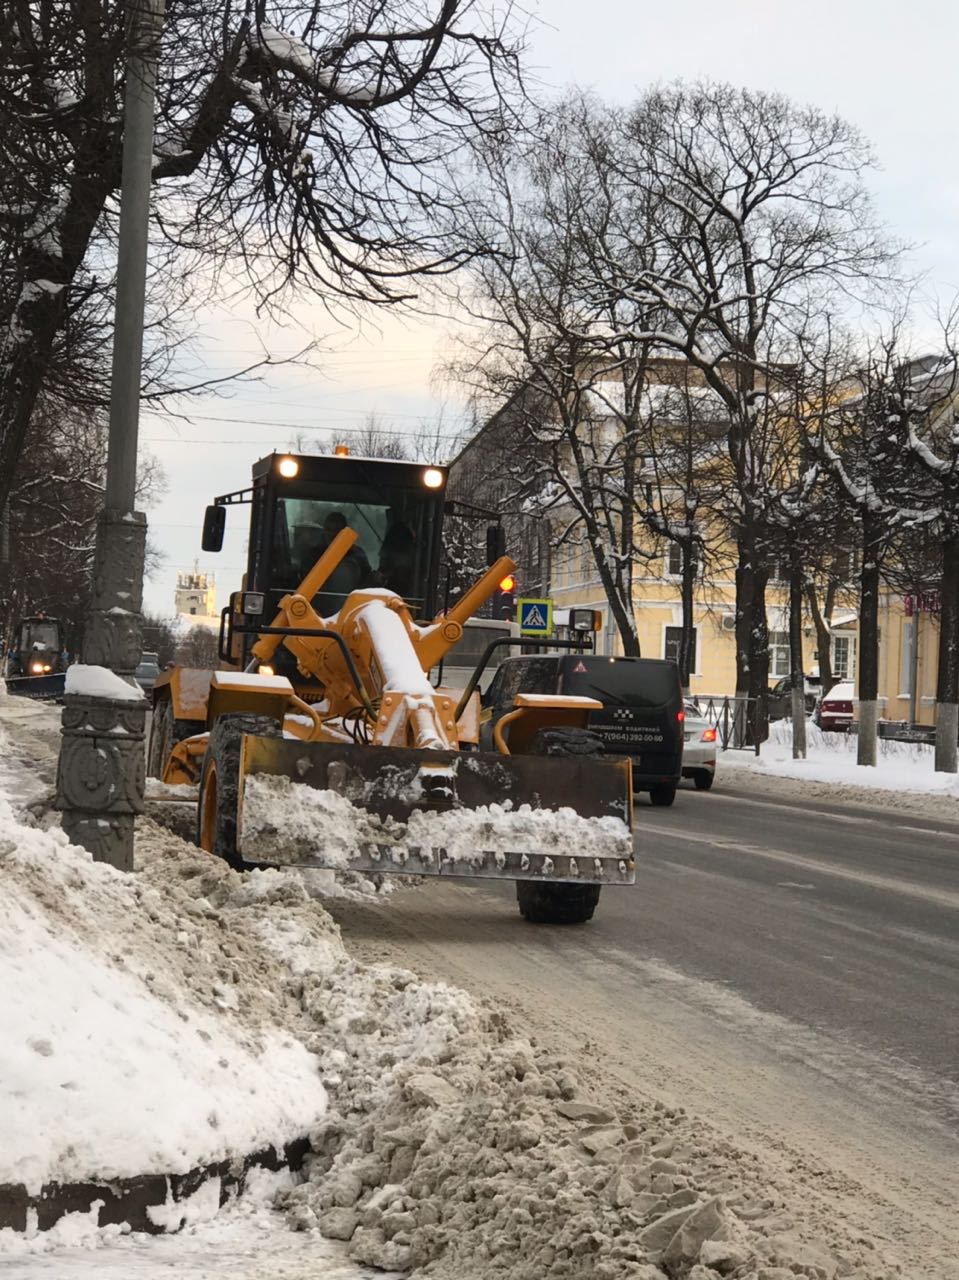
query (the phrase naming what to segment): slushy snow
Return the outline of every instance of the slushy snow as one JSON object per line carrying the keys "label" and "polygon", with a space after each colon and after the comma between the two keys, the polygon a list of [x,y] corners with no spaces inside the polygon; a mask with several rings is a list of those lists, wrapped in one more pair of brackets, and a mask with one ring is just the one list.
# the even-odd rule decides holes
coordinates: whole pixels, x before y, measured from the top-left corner
{"label": "slushy snow", "polygon": [[508,853],[570,853],[589,867],[593,858],[628,862],[632,857],[632,834],[620,818],[585,819],[570,808],[536,810],[525,804],[514,810],[499,804],[444,810],[414,810],[407,823],[375,815],[338,792],[312,788],[281,775],[251,774],[244,783],[241,846],[246,856],[292,863],[321,857],[325,866],[346,870],[371,846],[389,846],[395,850],[442,850],[444,858],[465,867],[479,867],[491,857]]}

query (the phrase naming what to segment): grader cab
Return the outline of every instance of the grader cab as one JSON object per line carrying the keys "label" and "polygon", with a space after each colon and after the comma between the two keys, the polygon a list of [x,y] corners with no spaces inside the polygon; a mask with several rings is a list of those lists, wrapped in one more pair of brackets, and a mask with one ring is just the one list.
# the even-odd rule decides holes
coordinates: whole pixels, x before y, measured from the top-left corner
{"label": "grader cab", "polygon": [[156,683],[148,771],[168,784],[198,787],[197,842],[238,868],[290,865],[401,874],[514,878],[521,912],[532,921],[573,922],[591,918],[602,885],[634,882],[630,761],[605,758],[587,727],[589,712],[600,705],[587,698],[524,693],[492,732],[496,750],[480,750],[481,723],[489,717],[475,680],[459,690],[429,680],[463,638],[464,626],[516,566],[504,555],[451,607],[437,614],[437,585],[447,478],[445,468],[385,460],[272,454],[255,464],[250,488],[217,498],[204,520],[204,550],[221,549],[229,507],[250,505],[246,580],[221,615],[219,671],[179,668],[162,674]]}

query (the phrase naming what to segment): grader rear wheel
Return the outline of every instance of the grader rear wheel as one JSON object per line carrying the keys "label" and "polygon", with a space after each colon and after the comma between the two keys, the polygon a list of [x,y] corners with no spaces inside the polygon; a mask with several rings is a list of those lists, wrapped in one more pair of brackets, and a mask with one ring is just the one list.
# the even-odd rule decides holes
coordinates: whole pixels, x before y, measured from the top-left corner
{"label": "grader rear wheel", "polygon": [[[527,922],[539,924],[583,924],[592,918],[600,897],[601,886],[596,884],[578,884],[520,880],[516,882],[517,900],[520,913]],[[530,754],[557,756],[595,757],[604,755],[603,741],[597,734],[587,730],[569,727],[540,730],[533,738],[530,747]]]}
{"label": "grader rear wheel", "polygon": [[171,696],[167,693],[160,696],[153,709],[147,759],[147,776],[162,779],[171,752],[178,743],[200,731],[203,722],[175,718]]}
{"label": "grader rear wheel", "polygon": [[242,869],[244,860],[237,851],[237,836],[241,749],[243,734],[265,737],[282,737],[281,725],[269,717],[245,712],[221,716],[215,723],[211,732],[200,781],[197,821],[197,844],[204,850],[223,859],[236,869]]}

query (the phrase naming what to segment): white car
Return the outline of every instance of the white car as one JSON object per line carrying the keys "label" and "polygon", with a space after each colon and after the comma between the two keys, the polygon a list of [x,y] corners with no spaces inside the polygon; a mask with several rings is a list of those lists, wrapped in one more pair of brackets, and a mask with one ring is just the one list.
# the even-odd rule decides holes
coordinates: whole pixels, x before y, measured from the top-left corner
{"label": "white car", "polygon": [[684,741],[682,764],[682,777],[693,779],[696,789],[707,790],[712,787],[716,771],[718,734],[715,725],[704,717],[697,703],[688,698],[685,702]]}

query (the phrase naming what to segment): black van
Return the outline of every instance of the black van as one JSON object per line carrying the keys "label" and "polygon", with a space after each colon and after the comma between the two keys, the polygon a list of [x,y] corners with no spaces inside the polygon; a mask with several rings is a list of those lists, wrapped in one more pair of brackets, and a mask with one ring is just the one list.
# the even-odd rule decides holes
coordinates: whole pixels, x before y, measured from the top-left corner
{"label": "black van", "polygon": [[568,653],[521,656],[504,660],[483,700],[492,710],[493,722],[512,709],[515,696],[520,693],[554,693],[590,697],[602,702],[603,709],[590,714],[589,728],[601,737],[608,754],[632,756],[634,790],[649,792],[653,805],[672,805],[681,775],[684,734],[684,701],[676,663],[664,660]]}

